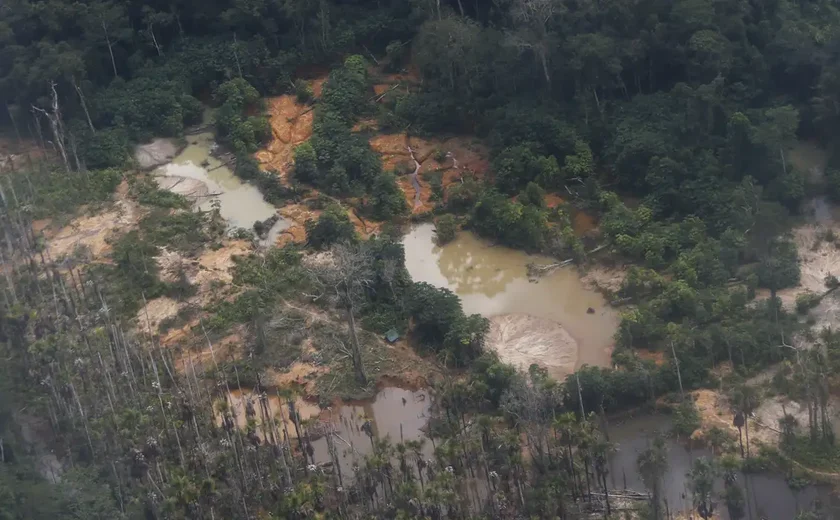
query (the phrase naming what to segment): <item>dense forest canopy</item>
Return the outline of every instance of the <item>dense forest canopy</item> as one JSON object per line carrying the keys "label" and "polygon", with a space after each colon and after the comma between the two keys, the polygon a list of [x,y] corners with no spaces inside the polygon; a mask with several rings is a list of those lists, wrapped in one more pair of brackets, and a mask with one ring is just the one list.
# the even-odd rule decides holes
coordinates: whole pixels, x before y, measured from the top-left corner
{"label": "dense forest canopy", "polygon": [[[700,419],[686,391],[703,386],[726,388],[739,436],[744,427],[747,446],[718,435],[707,439],[720,459],[698,461],[688,475],[694,506],[705,520],[720,498],[732,519],[745,517],[738,472],[778,468],[792,481],[802,477],[800,466],[839,459],[827,411],[840,352],[837,334],[812,332],[776,294],[801,282],[798,248],[787,232],[796,219],[809,218],[805,201],[818,192],[840,202],[840,8],[831,0],[430,0],[38,1],[12,0],[0,4],[0,124],[9,140],[38,151],[0,162],[2,301],[0,325],[0,518],[575,518],[594,512],[611,518],[606,414],[672,402],[676,432],[690,436]],[[521,374],[484,349],[488,320],[465,313],[455,293],[411,280],[397,228],[411,218],[433,218],[439,244],[454,239],[460,226],[502,244],[585,264],[597,253],[628,265],[626,277],[612,296],[623,308],[611,368],[585,366],[561,382],[536,366]],[[256,184],[270,204],[300,203],[311,190],[318,217],[305,220],[306,242],[245,255],[234,260],[229,283],[209,284],[221,296],[162,322],[158,333],[192,322],[210,348],[234,330],[244,356],[217,361],[206,374],[180,372],[151,329],[130,330],[130,321],[154,299],[186,302],[198,292],[183,269],[166,278],[156,260],[164,251],[197,262],[202,251],[219,249],[228,237],[218,208],[192,212],[189,199],[164,190],[137,169],[131,150],[155,137],[182,139],[186,128],[211,123],[239,178]],[[282,439],[262,396],[239,429],[225,398],[233,387],[265,391],[264,372],[303,356],[306,344],[324,346],[317,356],[346,388],[371,393],[388,355],[380,335],[408,335],[416,351],[445,373],[435,384],[428,435],[438,441],[430,456],[420,441],[378,441],[368,425],[372,453],[352,477],[316,468],[292,395],[283,395],[297,437]],[[489,174],[431,186],[435,209],[416,216],[398,184],[401,167],[387,168],[368,140],[374,125],[377,132],[419,137],[473,135],[488,147]],[[140,208],[137,227],[108,242],[104,260],[79,253],[56,259],[32,226],[36,218],[64,219],[108,202],[122,185]],[[780,421],[780,450],[750,453],[750,417],[760,400],[745,379],[770,366],[779,370],[772,389],[807,404],[807,435],[799,435],[792,414]],[[312,135],[294,148],[287,180],[253,156],[274,137],[263,100],[283,94],[293,96],[312,116]],[[637,460],[649,497],[636,518],[663,519],[660,486],[668,462],[658,439]],[[47,425],[46,443],[69,469],[52,484],[32,468],[34,416]],[[804,140],[818,143],[829,155],[825,172],[805,170],[790,159],[791,146]],[[548,207],[550,194],[598,218],[597,238],[577,236],[567,207]],[[825,292],[801,294],[794,306],[804,316],[840,286],[834,273],[825,273]],[[411,87],[373,92],[371,77],[392,73]],[[461,483],[469,477],[483,485],[476,497]],[[791,338],[799,332],[814,349],[798,349]],[[339,467],[335,438],[327,432],[330,455]],[[320,320],[317,326],[300,327],[303,315]],[[324,80],[316,96],[309,81]]]}

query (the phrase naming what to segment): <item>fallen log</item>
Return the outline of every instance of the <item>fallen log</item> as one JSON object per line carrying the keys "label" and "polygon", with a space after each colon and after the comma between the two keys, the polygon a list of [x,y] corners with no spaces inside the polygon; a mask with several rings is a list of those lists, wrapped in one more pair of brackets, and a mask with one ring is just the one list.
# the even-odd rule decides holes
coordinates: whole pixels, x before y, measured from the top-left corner
{"label": "fallen log", "polygon": [[[529,277],[533,276],[534,277],[545,276],[557,269],[573,263],[575,261],[574,257],[557,263],[547,264],[539,264],[529,263],[527,266]],[[607,247],[608,244],[603,244],[587,252],[587,256],[593,254]]]}

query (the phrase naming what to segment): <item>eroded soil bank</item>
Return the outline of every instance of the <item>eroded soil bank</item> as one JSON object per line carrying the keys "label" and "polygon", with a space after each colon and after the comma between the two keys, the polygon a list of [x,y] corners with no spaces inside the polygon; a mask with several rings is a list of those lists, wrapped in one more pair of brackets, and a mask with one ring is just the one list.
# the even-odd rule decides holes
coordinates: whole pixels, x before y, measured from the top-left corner
{"label": "eroded soil bank", "polygon": [[459,233],[456,239],[442,247],[435,245],[433,224],[422,224],[415,227],[405,236],[406,266],[413,279],[449,289],[459,296],[466,314],[477,313],[490,319],[492,325],[487,345],[498,352],[503,360],[525,371],[533,362],[545,366],[554,377],[563,378],[582,365],[610,366],[613,338],[619,322],[618,315],[601,294],[583,282],[577,270],[573,268],[558,269],[536,281],[528,280],[527,269],[528,263],[553,263],[551,259],[487,243],[468,232]]}

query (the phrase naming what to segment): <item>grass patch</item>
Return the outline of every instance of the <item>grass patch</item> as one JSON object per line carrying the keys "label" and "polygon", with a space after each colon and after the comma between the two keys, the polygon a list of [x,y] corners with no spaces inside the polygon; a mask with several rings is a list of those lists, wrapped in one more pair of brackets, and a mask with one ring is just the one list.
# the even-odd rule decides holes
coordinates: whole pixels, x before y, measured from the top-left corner
{"label": "grass patch", "polygon": [[163,319],[160,323],[157,331],[162,334],[174,328],[179,328],[188,324],[198,313],[198,308],[191,306],[186,306],[179,309],[175,316],[171,316]]}
{"label": "grass patch", "polygon": [[18,171],[7,174],[14,188],[14,197],[9,197],[12,206],[26,206],[34,219],[60,216],[74,213],[82,205],[99,203],[109,200],[122,179],[122,173],[116,169],[109,169],[69,173],[62,170],[51,170],[42,168],[34,171]]}
{"label": "grass patch", "polygon": [[362,358],[368,380],[366,387],[359,385],[348,353],[350,346],[350,338],[342,332],[330,328],[317,331],[313,335],[316,347],[323,357],[324,362],[330,367],[330,372],[319,380],[316,385],[316,393],[324,399],[330,400],[337,398],[348,400],[368,399],[374,396],[377,390],[376,381],[384,374],[392,374],[399,371],[399,360],[395,359],[391,350],[379,340],[377,336],[366,331],[359,330],[359,340],[362,346]]}
{"label": "grass patch", "polygon": [[156,209],[140,223],[143,239],[156,247],[166,247],[190,255],[195,255],[209,243],[215,242],[221,239],[225,231],[225,224],[217,211],[205,212],[179,211],[173,213],[167,209]]}
{"label": "grass patch", "polygon": [[135,178],[132,182],[132,189],[137,193],[137,200],[141,205],[161,208],[180,209],[190,209],[190,202],[186,197],[169,191],[160,189],[154,179],[147,176]]}
{"label": "grass patch", "polygon": [[840,446],[823,441],[812,442],[808,436],[797,436],[783,444],[783,449],[784,453],[797,462],[809,468],[818,470],[831,471],[840,471]]}

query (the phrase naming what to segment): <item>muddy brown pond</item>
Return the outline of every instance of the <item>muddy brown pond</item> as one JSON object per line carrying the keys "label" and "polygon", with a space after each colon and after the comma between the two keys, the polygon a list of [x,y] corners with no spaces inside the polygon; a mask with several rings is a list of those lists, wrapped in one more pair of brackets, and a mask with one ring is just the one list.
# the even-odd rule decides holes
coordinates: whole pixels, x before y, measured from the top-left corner
{"label": "muddy brown pond", "polygon": [[[212,209],[214,202],[218,203],[221,216],[226,219],[231,227],[251,229],[256,221],[263,221],[275,215],[277,211],[275,207],[267,202],[257,187],[239,179],[228,166],[211,154],[217,145],[211,131],[186,136],[188,145],[169,163],[157,168],[154,172],[158,184],[161,188],[183,195],[194,202],[198,208],[206,211]],[[272,244],[282,230],[288,227],[288,223],[280,218],[270,231],[264,243]]]}
{"label": "muddy brown pond", "polygon": [[[371,438],[365,430],[367,422],[374,439],[389,439],[394,444],[402,441],[423,440],[422,452],[426,458],[433,458],[433,443],[425,434],[432,396],[426,389],[417,391],[388,387],[383,389],[370,401],[344,404],[335,408],[320,409],[316,404],[298,399],[295,404],[303,425],[309,432],[312,449],[311,460],[318,465],[329,464],[331,460],[324,432],[332,429],[343,477],[351,480],[355,465],[359,466],[372,451]],[[637,468],[637,459],[640,453],[649,447],[654,435],[666,434],[667,468],[662,481],[662,497],[673,517],[688,518],[692,515],[692,496],[686,476],[696,458],[713,456],[706,447],[692,447],[689,443],[667,435],[672,426],[671,417],[660,415],[644,415],[613,422],[608,426],[609,437],[616,450],[610,455],[608,483],[612,489],[647,492]],[[802,489],[792,489],[780,474],[738,474],[738,481],[744,491],[745,503],[745,518],[751,520],[791,520],[801,511],[819,511],[822,519],[830,520],[840,519],[840,505],[828,486],[808,486]],[[270,395],[268,403],[281,436],[287,430],[293,444],[297,443],[294,427],[289,419],[288,406],[278,398]],[[233,391],[230,400],[242,428],[245,424],[244,409],[249,393]],[[727,520],[729,516],[722,500],[716,499],[716,518]],[[468,483],[477,497],[486,486],[474,479]],[[724,489],[720,480],[716,486],[718,493]],[[257,417],[257,431],[264,431]]]}
{"label": "muddy brown pond", "polygon": [[[822,519],[831,520],[840,518],[840,505],[832,495],[830,486],[810,486],[796,490],[791,488],[782,475],[767,473],[755,474],[737,474],[738,481],[744,492],[745,504],[745,518],[751,520],[793,520],[798,512],[819,510]],[[670,417],[658,415],[646,415],[611,424],[608,429],[610,438],[617,448],[610,458],[608,481],[612,489],[627,489],[644,492],[646,489],[637,469],[637,459],[640,453],[648,448],[656,433],[667,434],[672,426]],[[696,459],[700,457],[712,457],[712,452],[704,447],[691,447],[688,443],[669,436],[666,441],[668,466],[662,481],[662,493],[672,514],[681,518],[698,517],[692,510],[692,496],[686,476]],[[716,499],[716,518],[730,519],[725,505],[721,499]],[[723,483],[721,479],[716,485],[716,492],[723,492]]]}
{"label": "muddy brown pond", "polygon": [[[346,475],[352,475],[353,465],[363,462],[364,457],[372,453],[371,439],[363,427],[368,422],[374,439],[389,439],[393,444],[423,438],[431,401],[428,390],[413,391],[394,387],[386,387],[378,392],[372,400],[345,403],[339,406],[322,409],[316,404],[299,398],[295,400],[295,408],[301,420],[301,425],[308,431],[313,451],[312,457],[317,465],[332,462],[323,433],[333,431],[342,472]],[[287,431],[292,443],[296,444],[297,433],[291,420],[286,402],[275,395],[268,395],[267,404],[278,432],[283,436]],[[256,398],[248,391],[232,390],[227,405],[235,414],[237,426],[244,429],[247,424],[245,409],[249,398],[254,408],[258,406]],[[254,419],[258,435],[263,439],[271,425],[264,425],[258,411]],[[427,439],[423,451],[428,457],[432,457],[432,445]],[[217,424],[221,425],[221,416],[217,414]],[[217,411],[223,407],[217,402]]]}
{"label": "muddy brown pond", "polygon": [[528,263],[547,264],[556,260],[490,244],[467,232],[460,232],[455,240],[441,247],[436,245],[433,224],[421,224],[413,228],[404,238],[406,266],[414,281],[426,282],[452,291],[460,297],[465,313],[478,313],[490,319],[491,325],[488,346],[498,352],[503,360],[525,371],[533,362],[544,366],[553,377],[562,378],[583,365],[610,366],[613,338],[619,322],[618,315],[599,292],[585,286],[575,268],[561,268],[535,281],[528,281],[527,268]]}

